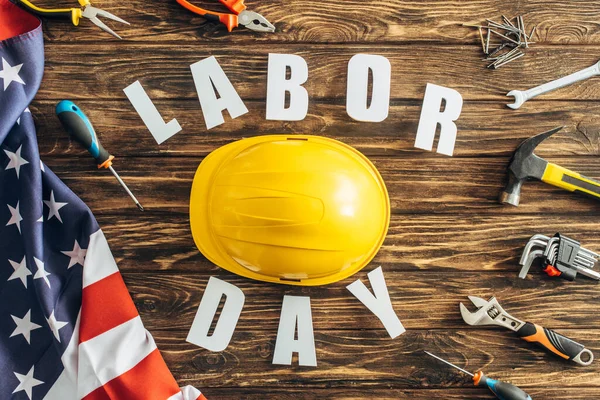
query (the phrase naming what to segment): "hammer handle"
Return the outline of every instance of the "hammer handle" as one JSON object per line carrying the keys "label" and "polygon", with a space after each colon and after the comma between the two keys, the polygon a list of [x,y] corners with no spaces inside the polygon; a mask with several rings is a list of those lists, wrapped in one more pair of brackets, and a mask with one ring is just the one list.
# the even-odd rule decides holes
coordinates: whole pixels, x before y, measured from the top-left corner
{"label": "hammer handle", "polygon": [[572,192],[579,192],[600,200],[600,182],[586,177],[568,169],[549,162],[542,177],[543,182],[556,186]]}

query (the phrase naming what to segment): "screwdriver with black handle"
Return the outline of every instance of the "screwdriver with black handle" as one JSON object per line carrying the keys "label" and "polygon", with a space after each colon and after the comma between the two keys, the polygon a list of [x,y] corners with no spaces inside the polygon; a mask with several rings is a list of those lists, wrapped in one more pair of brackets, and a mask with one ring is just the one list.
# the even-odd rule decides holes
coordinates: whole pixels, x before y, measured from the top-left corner
{"label": "screwdriver with black handle", "polygon": [[472,377],[475,386],[488,387],[491,392],[499,399],[504,400],[533,400],[530,396],[518,387],[509,383],[491,379],[485,376],[484,372],[478,371],[475,375],[429,352],[425,351],[425,353],[447,364]]}
{"label": "screwdriver with black handle", "polygon": [[89,119],[77,105],[71,101],[67,100],[63,100],[56,105],[56,113],[60,121],[72,139],[81,144],[92,156],[98,164],[98,168],[105,168],[110,170],[120,184],[135,203],[140,210],[144,211],[143,207],[117,173],[112,167],[112,163],[114,156],[107,152],[100,143],[96,133]]}

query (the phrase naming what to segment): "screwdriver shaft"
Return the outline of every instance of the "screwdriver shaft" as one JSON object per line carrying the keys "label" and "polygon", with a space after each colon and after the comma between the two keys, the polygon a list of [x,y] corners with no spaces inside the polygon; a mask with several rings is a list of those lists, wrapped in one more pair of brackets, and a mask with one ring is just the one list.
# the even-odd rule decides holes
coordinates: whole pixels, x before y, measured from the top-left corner
{"label": "screwdriver shaft", "polygon": [[124,182],[113,168],[114,167],[110,166],[108,168],[112,173],[127,193],[135,203],[140,210],[145,211],[143,207]]}
{"label": "screwdriver shaft", "polygon": [[451,363],[433,354],[426,351],[423,351],[427,354],[451,366],[472,377],[474,376],[473,374]]}

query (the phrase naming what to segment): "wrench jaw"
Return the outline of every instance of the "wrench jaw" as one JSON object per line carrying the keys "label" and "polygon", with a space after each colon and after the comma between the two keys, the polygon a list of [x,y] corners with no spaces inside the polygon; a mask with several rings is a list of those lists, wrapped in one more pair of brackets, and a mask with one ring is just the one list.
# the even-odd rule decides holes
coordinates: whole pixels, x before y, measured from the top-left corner
{"label": "wrench jaw", "polygon": [[503,327],[516,332],[526,323],[513,317],[502,308],[494,296],[487,301],[481,298],[473,296],[469,296],[469,298],[474,305],[478,307],[477,312],[470,312],[464,304],[460,303],[460,309],[463,320],[469,325],[473,326],[488,325],[494,325]]}
{"label": "wrench jaw", "polygon": [[459,306],[460,306],[461,315],[465,323],[472,326],[483,325],[492,325],[495,323],[491,319],[483,309],[479,309],[478,311],[474,313],[470,312],[464,304],[460,302]]}
{"label": "wrench jaw", "polygon": [[514,102],[515,103],[507,104],[507,106],[512,109],[517,109],[521,107],[527,99],[526,99],[524,94],[522,91],[516,90],[512,90],[505,96],[513,96],[515,100]]}

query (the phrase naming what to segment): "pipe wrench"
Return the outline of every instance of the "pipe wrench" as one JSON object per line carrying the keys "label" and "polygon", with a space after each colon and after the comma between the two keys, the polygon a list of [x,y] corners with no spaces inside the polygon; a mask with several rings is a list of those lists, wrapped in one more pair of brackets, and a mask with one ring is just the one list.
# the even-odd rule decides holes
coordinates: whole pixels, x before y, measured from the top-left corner
{"label": "pipe wrench", "polygon": [[500,305],[494,296],[487,301],[481,298],[473,296],[467,296],[478,309],[476,312],[470,312],[464,304],[460,302],[460,309],[463,320],[468,324],[473,326],[486,325],[497,325],[512,330],[521,338],[526,341],[534,343],[567,360],[571,360],[580,365],[587,366],[591,364],[594,358],[593,353],[582,345],[572,340],[549,329],[544,328],[538,325],[522,321],[508,314]]}

